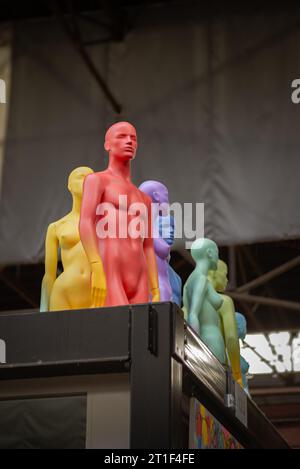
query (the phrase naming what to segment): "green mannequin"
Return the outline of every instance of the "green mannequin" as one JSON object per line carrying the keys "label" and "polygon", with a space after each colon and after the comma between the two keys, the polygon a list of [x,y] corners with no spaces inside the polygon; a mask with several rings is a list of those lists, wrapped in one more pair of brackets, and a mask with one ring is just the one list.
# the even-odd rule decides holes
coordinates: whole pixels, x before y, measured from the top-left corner
{"label": "green mannequin", "polygon": [[228,358],[230,362],[234,379],[243,387],[240,363],[240,351],[236,317],[235,309],[233,301],[229,296],[224,294],[228,283],[228,279],[227,277],[228,271],[226,263],[219,259],[217,267],[217,270],[211,270],[208,274],[208,278],[215,290],[219,293],[223,300],[223,302],[218,312],[221,318],[222,324],[222,330]]}
{"label": "green mannequin", "polygon": [[207,277],[209,270],[217,270],[218,256],[218,248],[215,242],[206,238],[200,238],[193,242],[191,249],[191,254],[196,263],[196,267],[185,284],[183,292],[183,302],[185,313],[188,322],[203,341],[219,360],[222,364],[226,364],[226,359],[225,346],[222,331],[221,319],[218,311],[222,305],[224,299],[214,289]]}

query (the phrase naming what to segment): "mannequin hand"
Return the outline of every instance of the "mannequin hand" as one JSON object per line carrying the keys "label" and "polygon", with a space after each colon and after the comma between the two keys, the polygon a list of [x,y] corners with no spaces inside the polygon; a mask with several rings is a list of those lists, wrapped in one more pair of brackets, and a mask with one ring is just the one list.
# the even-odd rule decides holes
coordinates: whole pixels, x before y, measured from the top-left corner
{"label": "mannequin hand", "polygon": [[242,387],[240,388],[243,388],[243,383],[242,378],[241,378],[237,380],[238,384]]}
{"label": "mannequin hand", "polygon": [[152,298],[152,302],[159,302],[160,300],[160,292],[158,287],[156,288],[152,288],[151,290]]}
{"label": "mannequin hand", "polygon": [[239,374],[239,376],[234,376],[234,378],[238,384],[239,384],[242,389],[243,389],[243,383],[242,378]]}
{"label": "mannequin hand", "polygon": [[188,319],[188,315],[187,308],[185,306],[181,306],[183,307],[181,308],[184,314],[184,318],[186,322]]}
{"label": "mannequin hand", "polygon": [[102,265],[100,262],[96,262],[91,265],[92,272],[91,277],[91,289],[92,303],[92,307],[100,307],[104,306],[107,292],[106,280]]}

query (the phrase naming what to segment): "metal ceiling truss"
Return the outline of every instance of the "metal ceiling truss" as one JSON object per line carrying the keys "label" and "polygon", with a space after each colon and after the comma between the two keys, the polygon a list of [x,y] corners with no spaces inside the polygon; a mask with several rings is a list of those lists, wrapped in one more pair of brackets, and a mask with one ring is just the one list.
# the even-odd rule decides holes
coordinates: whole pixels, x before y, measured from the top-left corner
{"label": "metal ceiling truss", "polygon": [[236,300],[248,303],[261,305],[274,306],[279,308],[283,308],[295,311],[300,311],[300,302],[289,301],[276,298],[266,297],[254,295],[248,292],[259,286],[265,285],[272,280],[282,274],[287,272],[296,267],[300,265],[300,256],[297,257],[273,269],[266,273],[261,275],[255,279],[240,286],[234,290],[230,290],[227,292],[229,296]]}

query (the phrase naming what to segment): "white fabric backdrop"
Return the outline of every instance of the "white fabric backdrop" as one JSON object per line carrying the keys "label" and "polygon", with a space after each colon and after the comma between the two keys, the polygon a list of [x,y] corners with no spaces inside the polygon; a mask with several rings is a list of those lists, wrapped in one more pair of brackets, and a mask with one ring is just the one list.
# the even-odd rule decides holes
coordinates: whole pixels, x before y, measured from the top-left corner
{"label": "white fabric backdrop", "polygon": [[[136,17],[135,26],[123,42],[97,46],[91,49],[93,57],[102,74],[124,108],[121,118],[131,121],[138,128],[139,150],[133,165],[133,180],[138,185],[145,179],[157,179],[169,187],[171,202],[205,202],[205,234],[221,244],[233,244],[300,237],[300,225],[298,177],[300,170],[299,143],[300,106],[291,103],[291,81],[300,76],[300,11],[256,14],[249,17],[231,15],[209,21],[201,19],[201,9],[169,15],[159,8]],[[101,92],[58,26],[49,21],[16,26],[15,36],[10,114],[5,158],[3,188],[0,212],[0,263],[20,263],[43,259],[43,240],[48,223],[64,215],[70,208],[71,200],[66,189],[68,173],[78,165],[88,165],[97,171],[105,168],[107,159],[103,147],[104,130],[116,119]],[[184,245],[179,241],[176,248],[183,249]]]}

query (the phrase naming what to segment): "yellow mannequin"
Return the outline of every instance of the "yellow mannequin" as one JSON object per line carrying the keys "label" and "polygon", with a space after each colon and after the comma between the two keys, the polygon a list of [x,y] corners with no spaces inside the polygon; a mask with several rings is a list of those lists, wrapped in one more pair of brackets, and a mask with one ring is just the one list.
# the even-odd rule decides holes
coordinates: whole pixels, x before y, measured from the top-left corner
{"label": "yellow mannequin", "polygon": [[[90,275],[91,275],[90,266],[80,239],[78,226],[79,222],[84,178],[89,174],[93,173],[93,169],[86,167],[80,167],[73,170],[69,176],[68,183],[68,188],[72,195],[73,201],[72,211],[59,220],[50,224],[47,231],[45,247],[45,273],[42,283],[41,300],[40,311],[45,311],[68,310],[92,307],[91,298]],[[63,271],[57,278],[58,247],[61,249],[61,258],[63,266]]]}
{"label": "yellow mannequin", "polygon": [[216,271],[209,271],[208,278],[216,291],[220,294],[223,299],[223,303],[218,311],[222,320],[224,341],[232,369],[233,376],[238,383],[242,386],[242,378],[240,366],[240,351],[236,320],[234,303],[230,297],[224,294],[228,282],[227,275],[228,271],[226,263],[219,259]]}

